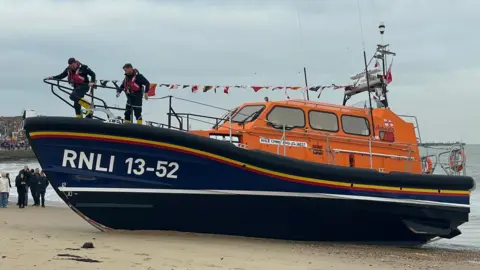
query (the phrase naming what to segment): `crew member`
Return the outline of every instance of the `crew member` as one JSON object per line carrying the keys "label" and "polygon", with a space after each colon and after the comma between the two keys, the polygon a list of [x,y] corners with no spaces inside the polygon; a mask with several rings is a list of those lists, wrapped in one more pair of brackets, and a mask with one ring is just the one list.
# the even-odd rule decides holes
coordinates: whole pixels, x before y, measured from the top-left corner
{"label": "crew member", "polygon": [[135,70],[129,62],[122,67],[125,72],[125,77],[122,83],[117,90],[117,96],[118,98],[122,91],[125,91],[127,97],[127,101],[125,115],[125,122],[130,123],[132,122],[131,116],[133,111],[137,120],[137,124],[143,124],[141,113],[142,115],[142,100],[144,96],[147,101],[148,99],[148,93],[150,86],[149,82],[136,68]]}
{"label": "crew member", "polygon": [[[96,76],[94,72],[86,65],[82,64],[74,58],[68,58],[68,66],[61,74],[51,77],[46,78],[51,79],[60,80],[68,76],[68,81],[74,88],[69,98],[74,102],[74,107],[77,118],[82,118],[82,114],[81,107],[88,109],[92,109],[90,103],[83,98],[90,88],[95,85]],[[93,111],[88,111],[86,115],[87,118],[92,118],[93,114]],[[90,76],[90,81],[88,77],[88,76]]]}

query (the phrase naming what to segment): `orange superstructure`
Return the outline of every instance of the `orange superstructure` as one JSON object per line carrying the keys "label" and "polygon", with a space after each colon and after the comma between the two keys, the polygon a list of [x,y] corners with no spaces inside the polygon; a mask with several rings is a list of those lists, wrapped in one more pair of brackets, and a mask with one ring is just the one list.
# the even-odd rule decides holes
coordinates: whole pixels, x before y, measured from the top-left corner
{"label": "orange superstructure", "polygon": [[363,168],[370,168],[386,173],[394,171],[422,173],[422,169],[416,134],[413,123],[407,122],[387,108],[379,108],[373,109],[373,126],[370,109],[300,100],[284,100],[286,101],[246,103],[235,109],[231,115],[231,123],[228,116],[218,127],[205,131],[189,131],[202,136],[208,136],[214,139],[230,140],[231,134],[233,143],[250,150],[260,150],[308,161],[336,165]]}

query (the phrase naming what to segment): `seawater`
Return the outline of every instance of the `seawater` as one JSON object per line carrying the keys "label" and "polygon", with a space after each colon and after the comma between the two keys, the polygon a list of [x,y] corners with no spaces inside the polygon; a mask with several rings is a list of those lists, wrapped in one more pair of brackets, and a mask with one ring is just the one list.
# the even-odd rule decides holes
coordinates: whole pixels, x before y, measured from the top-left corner
{"label": "seawater", "polygon": [[[462,234],[452,239],[444,239],[425,245],[428,247],[436,247],[462,249],[476,249],[480,250],[480,145],[466,145],[465,150],[467,161],[467,175],[473,177],[477,184],[477,189],[472,193],[471,202],[471,206],[470,221],[460,227]],[[26,165],[31,169],[40,168],[38,162],[30,160],[18,160],[16,161],[0,163],[0,172],[7,172],[11,174],[12,185],[14,185],[15,178],[20,170]],[[46,192],[46,202],[52,202],[56,204],[63,203],[50,185]],[[13,188],[10,193],[10,201],[17,202],[17,193],[15,188]],[[434,154],[436,151],[422,149],[422,154],[425,154],[428,150],[428,154]],[[441,168],[437,168],[436,171],[441,172]],[[29,193],[29,199],[31,202],[31,196]]]}

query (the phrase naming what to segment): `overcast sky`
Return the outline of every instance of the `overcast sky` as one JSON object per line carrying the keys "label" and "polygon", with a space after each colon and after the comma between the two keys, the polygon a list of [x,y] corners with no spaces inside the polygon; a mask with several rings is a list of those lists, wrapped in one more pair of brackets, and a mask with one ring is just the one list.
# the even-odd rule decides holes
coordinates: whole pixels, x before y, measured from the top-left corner
{"label": "overcast sky", "polygon": [[[42,78],[60,73],[65,68],[68,57],[75,57],[95,71],[100,79],[123,79],[122,65],[129,61],[152,82],[159,83],[222,85],[303,85],[303,66],[307,67],[309,85],[350,84],[348,76],[363,70],[362,39],[357,0],[168,0],[132,1],[0,0],[0,64],[1,97],[0,115],[18,115],[25,107],[49,115],[74,115],[73,110],[51,95]],[[364,40],[368,57],[372,55],[375,45],[381,41],[378,31],[378,23],[384,20],[386,27],[385,40],[397,54],[392,68],[393,76],[389,97],[392,109],[399,114],[412,114],[419,118],[423,140],[463,140],[469,143],[480,143],[480,112],[476,101],[480,96],[477,80],[480,76],[480,39],[476,34],[480,19],[480,2],[472,0],[360,0]],[[157,89],[157,96],[172,95],[230,108],[247,101],[261,101],[266,95],[275,100],[286,98],[283,92],[266,91],[255,93],[250,90],[232,89],[230,95],[209,93],[192,93],[188,90],[175,90]],[[144,118],[148,120],[163,120],[167,103],[150,99],[144,107]],[[174,104],[177,111],[206,112],[215,116],[224,113],[179,101]],[[332,91],[322,93],[322,102],[342,103],[342,91]],[[114,105],[124,106],[125,98],[115,99],[113,91],[101,91],[100,95]],[[301,93],[290,93],[291,98],[302,98]],[[311,93],[311,99],[317,100],[316,93]],[[368,99],[366,93],[359,100]]]}

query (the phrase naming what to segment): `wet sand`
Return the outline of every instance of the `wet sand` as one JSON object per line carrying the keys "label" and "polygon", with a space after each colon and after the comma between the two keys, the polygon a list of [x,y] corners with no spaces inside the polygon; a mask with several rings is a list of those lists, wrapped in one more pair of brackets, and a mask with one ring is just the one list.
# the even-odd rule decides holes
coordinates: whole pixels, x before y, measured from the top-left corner
{"label": "wet sand", "polygon": [[[19,209],[12,206],[6,209],[0,208],[0,269],[63,269],[147,269],[151,270],[166,269],[170,270],[189,269],[195,270],[214,269],[244,270],[255,269],[302,269],[313,270],[334,269],[338,270],[363,269],[383,270],[394,269],[480,269],[480,251],[455,251],[432,249],[398,248],[321,243],[317,244],[223,236],[219,236],[169,232],[138,232],[120,231],[107,233],[98,231],[66,207],[33,208]],[[81,248],[86,241],[94,244],[94,249],[85,249]]]}

